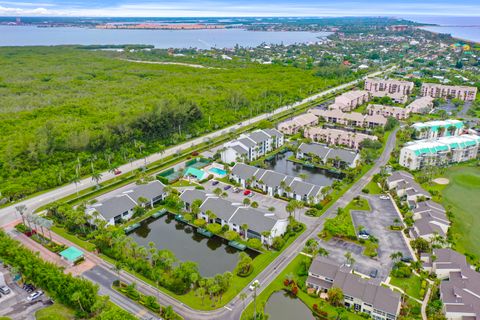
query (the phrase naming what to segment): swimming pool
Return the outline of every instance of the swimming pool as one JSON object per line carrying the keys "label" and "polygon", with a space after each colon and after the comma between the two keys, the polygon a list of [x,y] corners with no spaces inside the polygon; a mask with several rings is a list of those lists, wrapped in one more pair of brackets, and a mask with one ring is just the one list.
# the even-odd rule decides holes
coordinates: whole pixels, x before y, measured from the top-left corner
{"label": "swimming pool", "polygon": [[216,174],[220,176],[224,176],[228,174],[227,173],[226,171],[216,167],[214,167],[209,169],[209,172]]}

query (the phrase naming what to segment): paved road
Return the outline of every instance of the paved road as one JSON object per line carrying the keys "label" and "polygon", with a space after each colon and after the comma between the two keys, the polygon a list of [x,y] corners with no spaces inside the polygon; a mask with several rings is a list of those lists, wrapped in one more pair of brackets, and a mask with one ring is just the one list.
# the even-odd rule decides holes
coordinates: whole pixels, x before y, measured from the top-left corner
{"label": "paved road", "polygon": [[[359,79],[354,81],[326,90],[295,103],[277,109],[270,113],[266,113],[244,121],[231,126],[167,149],[162,153],[155,153],[143,159],[137,160],[119,167],[122,172],[126,173],[142,167],[147,163],[152,163],[191,147],[202,143],[210,139],[216,138],[225,134],[228,132],[242,128],[259,121],[267,119],[273,115],[280,113],[318,99],[333,92],[347,88],[359,82],[364,79]],[[73,194],[78,190],[82,190],[91,187],[95,185],[91,178],[86,178],[81,180],[77,186],[72,183],[47,192],[43,194],[30,198],[11,206],[0,209],[0,227],[10,223],[17,218],[15,211],[14,206],[20,204],[26,205],[29,211],[32,212],[36,209],[42,206],[67,196]],[[113,173],[107,171],[102,173],[101,183],[115,177]],[[366,76],[371,77],[376,76],[384,72],[392,70],[395,66],[384,71],[379,71]]]}

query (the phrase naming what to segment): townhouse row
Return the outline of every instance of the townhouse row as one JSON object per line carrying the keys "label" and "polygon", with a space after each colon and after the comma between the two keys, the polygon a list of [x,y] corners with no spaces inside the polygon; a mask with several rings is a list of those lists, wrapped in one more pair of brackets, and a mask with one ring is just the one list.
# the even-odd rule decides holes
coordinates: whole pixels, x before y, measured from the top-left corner
{"label": "townhouse row", "polygon": [[339,148],[332,148],[322,144],[316,143],[302,143],[297,150],[296,157],[297,159],[301,159],[311,161],[315,158],[320,160],[322,164],[327,165],[325,164],[331,163],[335,167],[344,169],[345,168],[355,168],[359,164],[360,160],[360,154],[356,151],[347,149]]}
{"label": "townhouse row", "polygon": [[307,127],[304,132],[304,137],[313,141],[318,141],[326,143],[327,145],[340,146],[344,146],[356,150],[360,149],[361,143],[366,140],[378,141],[377,136],[357,132],[338,129],[327,128],[313,127]]}

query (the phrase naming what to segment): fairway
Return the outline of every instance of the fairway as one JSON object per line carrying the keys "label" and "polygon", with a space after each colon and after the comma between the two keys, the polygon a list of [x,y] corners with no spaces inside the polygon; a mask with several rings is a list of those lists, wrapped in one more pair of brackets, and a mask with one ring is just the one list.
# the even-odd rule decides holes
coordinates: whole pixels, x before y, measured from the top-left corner
{"label": "fairway", "polygon": [[456,242],[456,249],[461,252],[470,253],[480,258],[480,232],[477,231],[480,226],[480,168],[476,167],[471,167],[461,166],[451,168],[447,171],[446,178],[450,179],[450,184],[446,186],[442,193],[443,199],[442,201],[447,211],[450,205],[454,216],[451,232]]}

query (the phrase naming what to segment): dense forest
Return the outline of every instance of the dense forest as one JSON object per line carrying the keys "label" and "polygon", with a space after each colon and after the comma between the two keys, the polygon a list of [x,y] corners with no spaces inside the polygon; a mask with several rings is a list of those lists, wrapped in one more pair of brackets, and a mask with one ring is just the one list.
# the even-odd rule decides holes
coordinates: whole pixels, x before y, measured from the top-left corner
{"label": "dense forest", "polygon": [[226,63],[220,68],[195,68],[186,66],[146,64],[125,61],[108,52],[81,49],[76,47],[21,47],[0,49],[0,157],[0,192],[4,201],[14,200],[30,194],[66,183],[101,170],[105,170],[168,146],[300,99],[322,89],[351,79],[356,75],[349,73],[329,78],[319,76],[317,70],[305,70],[291,67],[234,62]]}

